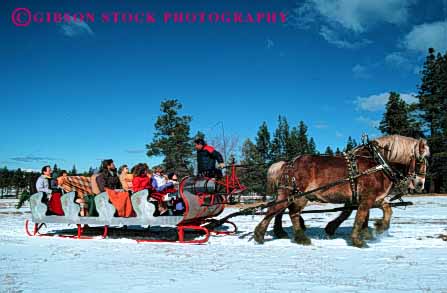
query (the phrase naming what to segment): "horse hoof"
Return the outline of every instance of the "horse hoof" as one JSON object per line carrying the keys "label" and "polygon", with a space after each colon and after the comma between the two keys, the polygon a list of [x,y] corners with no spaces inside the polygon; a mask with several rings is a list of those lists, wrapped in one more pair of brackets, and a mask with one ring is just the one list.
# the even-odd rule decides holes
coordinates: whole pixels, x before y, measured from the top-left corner
{"label": "horse hoof", "polygon": [[380,220],[376,220],[374,224],[376,230],[377,231],[375,232],[380,234],[387,230],[390,227],[388,227],[384,224],[382,220],[378,219]]}
{"label": "horse hoof", "polygon": [[362,240],[358,238],[353,238],[352,241],[353,246],[360,248],[362,248],[364,246],[365,242]]}
{"label": "horse hoof", "polygon": [[325,231],[328,236],[332,236],[334,235],[336,230],[333,226],[329,225],[328,224],[325,228]]}
{"label": "horse hoof", "polygon": [[259,244],[264,244],[264,239],[263,235],[262,235],[256,231],[254,232],[254,236],[253,238],[255,241],[256,242]]}
{"label": "horse hoof", "polygon": [[311,245],[311,240],[309,238],[305,237],[306,238],[300,237],[295,237],[295,240],[297,244],[305,245],[308,246],[306,245]]}
{"label": "horse hoof", "polygon": [[302,245],[311,245],[311,240],[305,235],[303,231],[299,231],[301,232],[295,232],[295,242]]}
{"label": "horse hoof", "polygon": [[374,239],[373,238],[373,236],[371,232],[367,229],[363,230],[362,233],[363,239],[368,240]]}

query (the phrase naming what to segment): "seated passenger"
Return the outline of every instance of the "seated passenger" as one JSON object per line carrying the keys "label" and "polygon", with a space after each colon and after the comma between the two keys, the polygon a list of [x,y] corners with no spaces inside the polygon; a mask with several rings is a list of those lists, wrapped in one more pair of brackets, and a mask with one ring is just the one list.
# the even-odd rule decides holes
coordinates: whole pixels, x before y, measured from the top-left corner
{"label": "seated passenger", "polygon": [[172,182],[173,186],[173,188],[178,189],[179,184],[178,177],[175,173],[171,172],[172,173],[169,173],[167,177],[168,177],[168,182]]}
{"label": "seated passenger", "polygon": [[163,168],[159,166],[155,168],[154,173],[152,177],[151,183],[153,188],[158,192],[168,192],[168,189],[173,187],[174,185],[172,181],[168,181],[168,177],[163,174]]}
{"label": "seated passenger", "polygon": [[[82,178],[82,176],[70,176],[69,178],[67,171],[62,170],[59,174],[56,181],[57,183],[57,187],[61,190],[65,192],[75,192],[76,195],[75,202],[80,205],[80,216],[89,216],[89,207],[88,202],[86,199],[86,195],[89,191],[86,188],[84,184],[75,184],[81,180],[77,178]],[[85,182],[90,182],[87,178]]]}
{"label": "seated passenger", "polygon": [[127,191],[120,191],[115,189],[121,189],[121,184],[119,178],[116,173],[116,168],[112,159],[102,161],[102,169],[100,173],[96,178],[99,190],[102,192],[106,191],[108,195],[109,199],[116,208],[116,213],[118,217],[130,217],[134,215],[131,202],[129,195]]}
{"label": "seated passenger", "polygon": [[150,180],[148,176],[148,171],[145,165],[143,164],[138,164],[133,168],[134,172],[133,173],[132,188],[134,192],[137,192],[146,189],[151,189]]}
{"label": "seated passenger", "polygon": [[44,195],[42,201],[47,204],[48,208],[47,215],[64,215],[60,198],[61,198],[61,192],[56,189],[53,190],[51,187],[54,183],[51,177],[51,168],[48,164],[41,169],[41,176],[37,179],[36,184],[36,188],[37,192],[42,192]]}
{"label": "seated passenger", "polygon": [[129,174],[129,170],[127,165],[122,165],[118,170],[119,179],[123,189],[126,191],[131,191],[132,189],[132,182],[133,178],[132,174]]}
{"label": "seated passenger", "polygon": [[104,160],[102,163],[100,174],[96,177],[96,181],[99,189],[102,192],[104,192],[106,188],[113,189],[121,189],[122,187],[118,176],[117,175],[116,168],[114,164],[113,160],[109,159],[108,160]]}
{"label": "seated passenger", "polygon": [[175,215],[183,215],[185,209],[183,201],[179,195],[178,192],[179,184],[177,175],[172,172],[168,174],[168,182],[172,182],[173,184],[173,188],[169,191],[171,192],[176,196],[171,199],[171,204],[174,216]]}

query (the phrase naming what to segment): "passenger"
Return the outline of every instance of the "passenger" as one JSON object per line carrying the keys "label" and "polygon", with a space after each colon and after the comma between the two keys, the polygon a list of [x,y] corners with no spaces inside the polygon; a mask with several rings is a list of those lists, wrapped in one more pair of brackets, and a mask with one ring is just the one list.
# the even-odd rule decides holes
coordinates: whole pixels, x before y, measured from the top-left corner
{"label": "passenger", "polygon": [[151,180],[152,187],[158,192],[166,192],[170,187],[171,189],[174,185],[172,181],[168,181],[168,178],[162,173],[164,172],[162,167],[159,166],[154,169],[154,173]]}
{"label": "passenger", "polygon": [[179,186],[178,177],[175,173],[172,172],[168,174],[168,181],[173,183],[173,194],[177,195],[172,199],[172,200],[171,204],[173,209],[173,214],[176,215],[183,215],[185,207],[183,201],[179,195],[178,190]]}
{"label": "passenger", "polygon": [[[38,192],[42,192],[44,195],[42,201],[47,204],[48,208],[47,215],[64,215],[61,202],[61,191],[56,188],[52,189],[51,186],[54,185],[53,181],[51,177],[51,168],[48,164],[41,169],[41,176],[37,179],[36,184],[36,188]],[[57,188],[57,183],[56,186]]]}
{"label": "passenger", "polygon": [[51,198],[52,192],[51,187],[50,189],[51,171],[51,166],[47,165],[41,168],[41,176],[37,179],[36,184],[36,188],[37,192],[41,192],[44,193],[44,199],[43,199],[46,203]]}
{"label": "passenger", "polygon": [[[203,176],[213,178],[222,178],[222,172],[220,169],[224,168],[224,161],[222,155],[211,146],[206,144],[203,138],[199,138],[194,141],[195,143],[195,148],[197,151],[197,160],[198,176]],[[216,160],[218,164],[219,169],[216,168]]]}
{"label": "passenger", "polygon": [[103,192],[107,189],[105,188],[114,189],[121,189],[122,187],[118,176],[117,175],[116,168],[112,159],[103,160],[100,174],[96,177],[96,181],[99,189],[102,193]]}
{"label": "passenger", "polygon": [[95,171],[90,178],[90,181],[93,194],[96,195],[100,194],[102,192],[99,189],[96,178],[99,177],[101,173],[99,172],[101,171],[96,169]]}
{"label": "passenger", "polygon": [[157,200],[159,205],[159,209],[160,215],[165,215],[169,213],[167,206],[167,203],[163,200],[165,200],[165,195],[170,192],[173,186],[173,183],[167,181],[167,177],[163,175],[163,168],[159,166],[154,168],[154,172],[151,178],[151,186],[153,190],[151,197]]}
{"label": "passenger", "polygon": [[67,171],[63,170],[59,173],[59,177],[57,177],[56,182],[57,186],[66,192],[70,192],[71,191],[71,187],[67,186],[66,188],[67,183],[67,179],[68,175]]}
{"label": "passenger", "polygon": [[126,191],[131,191],[132,189],[132,182],[133,178],[132,174],[129,174],[129,170],[127,165],[122,165],[118,170],[119,179],[123,189]]}
{"label": "passenger", "polygon": [[179,185],[178,177],[174,172],[170,172],[172,173],[169,173],[167,177],[168,177],[168,182],[171,182],[173,184],[173,188],[178,189]]}
{"label": "passenger", "polygon": [[146,189],[151,189],[150,179],[148,176],[147,167],[143,164],[138,164],[133,168],[134,170],[132,184],[133,191],[136,192]]}
{"label": "passenger", "polygon": [[99,190],[102,192],[106,191],[110,201],[116,209],[116,215],[119,217],[131,217],[135,215],[134,211],[133,211],[131,202],[130,197],[128,192],[120,190],[122,186],[116,172],[116,168],[112,159],[102,161],[101,173],[96,177],[96,181],[98,185]]}
{"label": "passenger", "polygon": [[81,176],[68,176],[68,173],[64,170],[62,170],[57,178],[57,182],[58,188],[65,193],[71,192],[75,192],[76,197],[74,201],[80,205],[80,216],[88,216],[94,214],[93,210],[95,207],[93,200],[90,200],[89,196],[92,196],[93,193],[91,185],[91,180],[89,177]]}

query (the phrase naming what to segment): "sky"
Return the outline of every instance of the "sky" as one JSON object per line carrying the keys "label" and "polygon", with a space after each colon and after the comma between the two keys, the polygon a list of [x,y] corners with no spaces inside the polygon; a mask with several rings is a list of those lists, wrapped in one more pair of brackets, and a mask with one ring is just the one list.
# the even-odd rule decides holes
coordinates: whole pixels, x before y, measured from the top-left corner
{"label": "sky", "polygon": [[[328,146],[343,148],[349,135],[359,141],[363,131],[373,137],[380,135],[377,127],[390,91],[397,91],[408,102],[414,102],[420,80],[420,72],[429,46],[440,52],[447,51],[447,0],[350,0],[299,0],[219,1],[213,0],[165,1],[123,0],[98,1],[50,0],[28,1],[1,1],[0,20],[0,98],[0,166],[11,168],[38,169],[47,163],[71,170],[74,163],[79,171],[98,166],[101,159],[113,158],[117,165],[146,162],[152,165],[160,163],[163,158],[146,156],[145,145],[152,141],[155,121],[160,112],[160,102],[166,99],[177,99],[184,105],[181,114],[192,115],[191,135],[201,130],[208,138],[221,136],[223,126],[226,135],[237,137],[240,144],[247,138],[254,139],[261,122],[266,121],[271,132],[276,128],[278,115],[286,116],[291,127],[303,120],[321,152]],[[170,12],[240,12],[244,15],[267,11],[287,14],[286,22],[234,23],[163,23],[163,13]],[[102,21],[102,14],[111,15],[112,11],[133,13],[150,12],[156,23],[114,23]],[[13,21],[17,7],[30,10],[33,18],[29,26],[16,26]],[[45,12],[69,13],[70,17],[62,23],[39,21]],[[74,20],[73,12],[94,14],[94,19]],[[26,15],[18,18],[15,23],[26,20]]]}

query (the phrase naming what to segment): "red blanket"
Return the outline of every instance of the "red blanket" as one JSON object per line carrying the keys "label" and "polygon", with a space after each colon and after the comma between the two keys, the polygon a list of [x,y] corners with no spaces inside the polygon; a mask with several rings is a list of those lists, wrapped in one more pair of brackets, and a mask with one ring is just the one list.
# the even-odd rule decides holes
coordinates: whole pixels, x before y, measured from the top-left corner
{"label": "red blanket", "polygon": [[133,211],[130,196],[129,198],[129,193],[125,191],[122,192],[111,189],[106,188],[106,191],[108,195],[110,200],[116,209],[117,211],[118,217],[130,217],[133,215]]}

